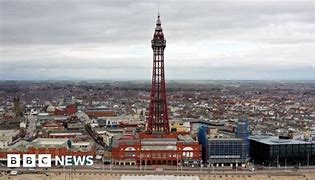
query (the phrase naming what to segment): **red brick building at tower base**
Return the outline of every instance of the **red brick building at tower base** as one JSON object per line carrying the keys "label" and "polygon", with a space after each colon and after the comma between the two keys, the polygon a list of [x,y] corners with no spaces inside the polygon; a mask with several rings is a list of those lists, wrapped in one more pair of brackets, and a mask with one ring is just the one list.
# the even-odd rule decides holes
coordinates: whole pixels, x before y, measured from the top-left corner
{"label": "red brick building at tower base", "polygon": [[164,50],[166,46],[166,42],[161,25],[160,16],[158,15],[155,31],[151,43],[153,51],[153,66],[151,90],[150,98],[149,115],[146,126],[146,132],[138,133],[134,131],[130,131],[119,138],[113,140],[112,149],[112,163],[118,165],[165,165],[199,165],[201,162],[201,145],[197,142],[188,134],[170,133],[166,91],[164,64]]}
{"label": "red brick building at tower base", "polygon": [[138,164],[146,165],[179,165],[177,164],[186,165],[196,165],[200,164],[201,156],[201,146],[187,134],[186,135],[176,134],[171,134],[159,137],[147,135],[147,134],[127,134],[116,141],[112,146],[112,158],[113,164],[120,165],[140,165]]}

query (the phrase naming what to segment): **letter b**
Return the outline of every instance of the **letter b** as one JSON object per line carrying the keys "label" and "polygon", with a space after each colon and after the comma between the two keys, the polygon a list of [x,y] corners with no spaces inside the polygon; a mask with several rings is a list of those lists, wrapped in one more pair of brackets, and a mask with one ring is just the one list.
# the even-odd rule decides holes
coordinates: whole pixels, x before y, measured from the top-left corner
{"label": "letter b", "polygon": [[23,167],[35,167],[36,155],[34,154],[24,154],[23,157]]}
{"label": "letter b", "polygon": [[20,167],[20,155],[18,154],[7,154],[7,167]]}

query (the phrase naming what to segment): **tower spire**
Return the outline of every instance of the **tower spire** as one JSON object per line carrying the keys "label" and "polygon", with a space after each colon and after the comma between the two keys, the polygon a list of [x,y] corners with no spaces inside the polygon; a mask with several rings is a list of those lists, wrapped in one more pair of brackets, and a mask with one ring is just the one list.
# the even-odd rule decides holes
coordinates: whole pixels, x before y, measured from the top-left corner
{"label": "tower spire", "polygon": [[162,31],[161,22],[160,17],[160,13],[158,13],[156,24],[155,32],[156,31]]}

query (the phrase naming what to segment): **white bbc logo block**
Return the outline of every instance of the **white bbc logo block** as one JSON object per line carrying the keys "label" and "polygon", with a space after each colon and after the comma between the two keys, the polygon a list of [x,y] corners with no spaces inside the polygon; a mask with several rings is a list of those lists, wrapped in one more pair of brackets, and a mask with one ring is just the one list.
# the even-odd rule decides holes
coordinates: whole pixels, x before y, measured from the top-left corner
{"label": "white bbc logo block", "polygon": [[20,157],[20,154],[7,154],[7,167],[20,167],[20,159],[21,161]]}
{"label": "white bbc logo block", "polygon": [[38,166],[41,167],[51,167],[51,154],[39,154],[38,157]]}
{"label": "white bbc logo block", "polygon": [[36,155],[34,154],[23,154],[23,167],[35,167],[36,165]]}

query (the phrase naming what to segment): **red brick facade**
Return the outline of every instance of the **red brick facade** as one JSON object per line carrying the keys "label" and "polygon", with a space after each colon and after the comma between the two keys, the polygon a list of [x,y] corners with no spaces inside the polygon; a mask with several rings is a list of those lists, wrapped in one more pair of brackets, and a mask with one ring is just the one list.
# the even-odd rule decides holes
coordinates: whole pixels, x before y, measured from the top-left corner
{"label": "red brick facade", "polygon": [[[197,142],[183,143],[185,142],[174,140],[175,144],[169,145],[171,144],[165,144],[168,142],[158,141],[155,142],[153,138],[155,144],[149,145],[145,145],[139,140],[130,140],[120,141],[117,147],[112,147],[112,156],[114,164],[123,165],[127,164],[128,165],[139,165],[140,163],[150,165],[162,165],[160,164],[169,165],[176,165],[184,161],[187,162],[200,162],[202,154],[201,153],[201,146]],[[146,149],[143,147],[151,147],[151,149]],[[169,149],[167,148],[173,147],[173,149]],[[158,143],[161,142],[161,144]]]}

